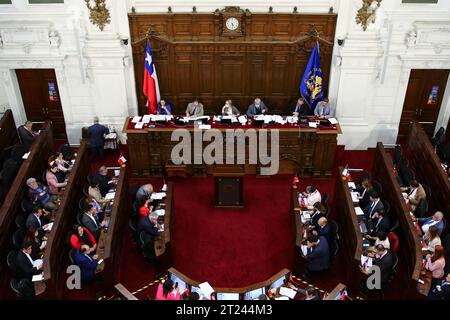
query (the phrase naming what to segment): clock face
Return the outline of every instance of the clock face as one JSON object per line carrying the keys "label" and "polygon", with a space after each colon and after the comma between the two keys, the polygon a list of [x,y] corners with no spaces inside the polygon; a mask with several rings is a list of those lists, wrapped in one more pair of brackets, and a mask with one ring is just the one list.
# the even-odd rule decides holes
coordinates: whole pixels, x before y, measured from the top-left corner
{"label": "clock face", "polygon": [[237,29],[239,25],[239,21],[235,18],[233,17],[226,19],[226,26],[229,30],[233,31]]}

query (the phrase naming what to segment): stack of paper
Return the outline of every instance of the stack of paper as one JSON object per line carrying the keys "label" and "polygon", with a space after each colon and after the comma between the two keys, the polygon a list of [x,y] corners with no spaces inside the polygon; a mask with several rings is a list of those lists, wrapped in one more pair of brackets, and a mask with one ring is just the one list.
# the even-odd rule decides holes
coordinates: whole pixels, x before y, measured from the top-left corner
{"label": "stack of paper", "polygon": [[164,192],[155,192],[151,194],[151,199],[154,200],[162,200],[165,196],[166,198],[166,193]]}
{"label": "stack of paper", "polygon": [[317,123],[315,122],[310,122],[308,123],[309,127],[313,128],[317,128]]}
{"label": "stack of paper", "polygon": [[337,119],[335,118],[330,118],[328,119],[331,124],[334,125],[338,123]]}
{"label": "stack of paper", "polygon": [[142,119],[143,124],[144,123],[148,123],[146,124],[150,123],[151,119],[151,115],[144,115]]}
{"label": "stack of paper", "polygon": [[239,122],[243,125],[246,124],[247,120],[246,116],[239,116],[238,118]]}
{"label": "stack of paper", "polygon": [[200,124],[199,127],[200,128],[198,129],[207,130],[211,129],[211,125],[207,124]]}
{"label": "stack of paper", "polygon": [[289,300],[289,297],[285,296],[279,296],[281,297],[276,297],[275,300]]}
{"label": "stack of paper", "polygon": [[364,214],[363,210],[359,207],[355,207],[355,211],[357,216],[361,215],[365,215]]}
{"label": "stack of paper", "polygon": [[105,199],[108,200],[113,200],[115,196],[115,192],[112,192],[108,193],[105,195]]}
{"label": "stack of paper", "polygon": [[22,159],[28,159],[28,158],[30,154],[30,152],[25,153],[22,157]]}
{"label": "stack of paper", "polygon": [[41,266],[42,266],[43,262],[43,260],[41,259],[37,259],[33,261],[33,267],[38,268]]}
{"label": "stack of paper", "polygon": [[154,211],[158,216],[164,216],[165,214],[165,210],[163,209],[159,209]]}
{"label": "stack of paper", "polygon": [[48,231],[51,231],[53,226],[53,222],[52,222],[50,223],[49,223],[45,225],[44,224],[44,229]]}
{"label": "stack of paper", "polygon": [[348,187],[352,189],[356,189],[356,186],[354,182],[350,181],[349,183],[348,181]]}
{"label": "stack of paper", "polygon": [[136,123],[134,127],[136,128],[134,129],[142,129],[144,124],[143,122],[140,122]]}
{"label": "stack of paper", "polygon": [[290,299],[294,299],[295,296],[297,292],[294,290],[290,288],[284,287],[280,287],[280,295],[289,297]]}
{"label": "stack of paper", "polygon": [[32,282],[43,281],[44,279],[43,274],[39,274],[37,275],[33,275],[32,280]]}
{"label": "stack of paper", "polygon": [[199,284],[200,289],[205,296],[210,299],[211,294],[215,291],[214,290],[211,285],[207,282],[206,282]]}
{"label": "stack of paper", "polygon": [[307,211],[302,211],[301,214],[301,219],[302,223],[305,223],[311,220],[311,216],[309,212]]}
{"label": "stack of paper", "polygon": [[140,116],[134,116],[132,120],[131,121],[132,123],[136,123],[140,122],[141,118]]}
{"label": "stack of paper", "polygon": [[352,202],[356,203],[359,202],[358,196],[359,198],[359,193],[357,192],[351,192]]}

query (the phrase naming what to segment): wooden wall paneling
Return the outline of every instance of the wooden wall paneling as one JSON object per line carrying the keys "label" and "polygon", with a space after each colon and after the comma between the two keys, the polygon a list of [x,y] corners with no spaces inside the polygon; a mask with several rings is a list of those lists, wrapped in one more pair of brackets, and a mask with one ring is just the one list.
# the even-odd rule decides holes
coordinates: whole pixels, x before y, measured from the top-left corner
{"label": "wooden wall paneling", "polygon": [[3,168],[3,164],[7,157],[4,151],[4,149],[14,145],[20,142],[13,115],[11,109],[7,109],[4,114],[0,120],[0,168]]}

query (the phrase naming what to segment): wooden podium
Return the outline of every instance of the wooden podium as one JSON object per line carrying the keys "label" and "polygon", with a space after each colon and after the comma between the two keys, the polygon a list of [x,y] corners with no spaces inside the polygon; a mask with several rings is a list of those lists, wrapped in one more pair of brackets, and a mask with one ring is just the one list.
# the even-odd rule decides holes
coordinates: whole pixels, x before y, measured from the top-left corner
{"label": "wooden podium", "polygon": [[214,173],[215,181],[215,208],[243,208],[243,181],[244,173]]}

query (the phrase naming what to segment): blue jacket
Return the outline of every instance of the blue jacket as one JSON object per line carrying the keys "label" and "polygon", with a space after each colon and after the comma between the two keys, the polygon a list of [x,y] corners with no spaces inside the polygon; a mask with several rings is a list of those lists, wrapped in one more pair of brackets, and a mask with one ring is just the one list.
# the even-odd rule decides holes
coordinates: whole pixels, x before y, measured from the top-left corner
{"label": "blue jacket", "polygon": [[[167,114],[166,111],[161,108],[161,104],[159,103],[158,102],[157,109],[157,114],[163,115]],[[169,112],[171,115],[172,111],[172,107],[170,103],[166,103],[166,108]]]}
{"label": "blue jacket", "polygon": [[[432,222],[432,217],[427,217],[429,218],[419,218],[417,219],[419,222],[421,226],[428,224]],[[441,235],[443,231],[445,226],[444,225],[444,221],[442,220],[436,224],[434,225],[438,230],[439,235]]]}
{"label": "blue jacket", "polygon": [[311,271],[321,271],[329,269],[329,257],[330,253],[327,239],[323,236],[319,237],[320,242],[311,252],[307,254],[308,264],[308,269]]}
{"label": "blue jacket", "polygon": [[247,115],[250,116],[259,115],[257,114],[262,114],[262,110],[266,110],[266,114],[268,110],[268,108],[264,103],[262,100],[259,107],[259,110],[257,110],[254,103],[249,106],[247,111]]}
{"label": "blue jacket", "polygon": [[88,135],[91,147],[100,147],[104,146],[105,142],[105,140],[104,135],[109,134],[109,129],[106,127],[97,123],[93,125],[88,128]]}
{"label": "blue jacket", "polygon": [[138,221],[137,230],[139,232],[144,231],[146,234],[152,237],[153,240],[158,233],[158,228],[152,223],[148,217],[149,216],[144,216],[146,217],[141,218],[139,222]]}
{"label": "blue jacket", "polygon": [[76,250],[74,254],[74,263],[78,266],[80,267],[81,275],[81,279],[84,280],[91,280],[95,278],[95,271],[98,265],[98,260],[92,259],[94,258],[89,259],[85,254],[83,254],[78,250]]}

